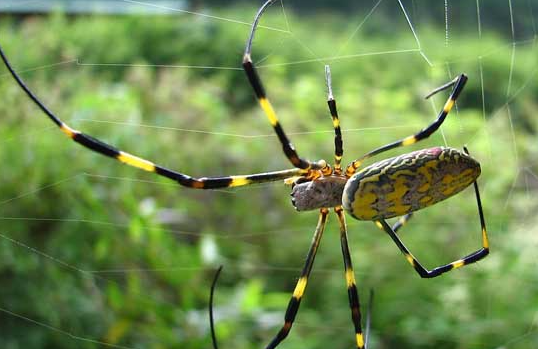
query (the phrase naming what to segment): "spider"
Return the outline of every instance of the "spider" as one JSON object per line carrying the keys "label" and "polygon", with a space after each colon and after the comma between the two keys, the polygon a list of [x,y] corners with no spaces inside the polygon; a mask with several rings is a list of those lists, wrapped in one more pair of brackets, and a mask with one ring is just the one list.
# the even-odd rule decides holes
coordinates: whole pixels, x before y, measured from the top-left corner
{"label": "spider", "polygon": [[[335,136],[334,163],[332,167],[324,160],[310,161],[300,156],[286,134],[269,100],[251,57],[252,45],[258,23],[266,9],[277,0],[267,0],[256,13],[246,45],[242,66],[259,103],[279,139],[283,152],[294,168],[264,173],[218,177],[194,178],[118,149],[100,140],[72,128],[62,121],[40,101],[14,70],[0,46],[0,55],[5,65],[19,86],[62,132],[74,141],[95,152],[115,159],[123,163],[176,181],[183,186],[196,189],[210,189],[235,187],[283,180],[292,186],[292,204],[298,211],[319,210],[319,217],[305,263],[285,313],[284,324],[266,348],[273,349],[283,341],[290,332],[306,289],[309,277],[329,213],[329,209],[333,209],[339,222],[341,247],[352,322],[354,326],[356,347],[360,349],[366,348],[361,323],[359,298],[348,244],[345,211],[358,220],[372,221],[389,235],[411,265],[422,278],[432,278],[457,268],[479,261],[489,254],[489,245],[477,181],[481,171],[479,162],[472,158],[465,147],[460,151],[452,148],[438,147],[420,150],[383,160],[361,169],[361,165],[365,160],[389,150],[414,144],[428,137],[438,130],[453,107],[467,80],[467,76],[463,74],[432,91],[426,98],[452,87],[450,95],[435,121],[415,134],[375,149],[354,160],[344,169],[341,163],[343,152],[343,144],[336,102],[332,93],[330,69],[326,66],[326,76],[328,91],[328,106],[332,119]],[[435,204],[456,194],[473,183],[481,226],[482,248],[456,261],[428,270],[408,250],[396,233],[410,218],[413,212]],[[385,220],[394,217],[402,217],[392,227]]]}

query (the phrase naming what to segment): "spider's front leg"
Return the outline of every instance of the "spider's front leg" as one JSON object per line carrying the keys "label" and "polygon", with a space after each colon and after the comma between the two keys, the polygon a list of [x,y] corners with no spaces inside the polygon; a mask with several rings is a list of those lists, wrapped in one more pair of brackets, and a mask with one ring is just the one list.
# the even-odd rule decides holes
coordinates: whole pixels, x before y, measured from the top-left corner
{"label": "spider's front leg", "polygon": [[242,64],[248,79],[255,93],[259,103],[280,141],[284,154],[295,167],[302,169],[308,169],[317,170],[326,168],[327,163],[323,160],[314,162],[301,158],[296,151],[294,146],[289,139],[279,121],[275,111],[266,94],[264,87],[257,71],[254,66],[251,56],[252,46],[254,35],[261,17],[265,10],[276,0],[268,0],[261,7],[255,17],[247,43]]}
{"label": "spider's front leg", "polygon": [[341,166],[341,162],[343,155],[343,143],[341,130],[336,101],[333,94],[332,87],[332,81],[330,69],[329,65],[325,65],[326,81],[328,93],[327,103],[328,105],[332,120],[335,134],[334,143],[335,147],[334,160],[334,174],[340,175],[342,171]]}
{"label": "spider's front leg", "polygon": [[16,82],[24,92],[51,121],[68,137],[75,142],[90,150],[100,154],[114,159],[127,165],[171,179],[186,187],[198,189],[213,189],[243,186],[275,181],[284,180],[291,177],[295,177],[299,178],[308,175],[311,171],[298,168],[255,174],[215,177],[206,177],[198,178],[170,169],[148,160],[121,150],[103,141],[70,127],[57,116],[46,106],[41,101],[29,88],[13,68],[0,45],[0,57],[6,67]]}

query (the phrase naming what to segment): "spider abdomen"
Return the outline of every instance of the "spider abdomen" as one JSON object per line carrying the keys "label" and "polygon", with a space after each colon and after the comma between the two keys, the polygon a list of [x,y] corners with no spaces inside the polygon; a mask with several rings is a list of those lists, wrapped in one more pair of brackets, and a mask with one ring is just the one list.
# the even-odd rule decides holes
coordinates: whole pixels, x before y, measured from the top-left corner
{"label": "spider abdomen", "polygon": [[322,208],[341,206],[342,196],[347,179],[346,177],[332,175],[332,176],[323,177],[307,182],[294,185],[291,195],[292,197],[292,203],[298,211],[304,211]]}
{"label": "spider abdomen", "polygon": [[375,163],[365,168],[351,177],[346,184],[342,199],[343,207],[355,218],[361,220],[376,220],[390,218],[403,215],[432,205],[448,198],[458,193],[474,182],[481,173],[480,164],[470,156],[456,149],[440,147],[424,149]]}

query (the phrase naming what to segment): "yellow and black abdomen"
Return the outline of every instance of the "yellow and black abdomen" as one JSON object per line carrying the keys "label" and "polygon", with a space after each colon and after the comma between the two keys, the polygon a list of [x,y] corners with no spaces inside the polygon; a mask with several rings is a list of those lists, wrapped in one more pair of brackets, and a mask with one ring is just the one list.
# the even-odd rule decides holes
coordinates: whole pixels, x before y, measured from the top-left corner
{"label": "yellow and black abdomen", "polygon": [[432,205],[448,198],[460,192],[476,180],[481,173],[480,164],[470,156],[456,149],[440,147],[424,149],[375,163],[358,172],[349,179],[345,186],[342,199],[343,207],[355,218],[361,220],[377,220],[400,216]]}

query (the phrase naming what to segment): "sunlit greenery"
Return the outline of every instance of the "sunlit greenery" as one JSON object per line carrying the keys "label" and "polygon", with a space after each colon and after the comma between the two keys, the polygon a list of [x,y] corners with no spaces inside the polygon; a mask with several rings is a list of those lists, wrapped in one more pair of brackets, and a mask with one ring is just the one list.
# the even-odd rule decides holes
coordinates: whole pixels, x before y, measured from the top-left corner
{"label": "sunlit greenery", "polygon": [[[278,328],[316,224],[317,212],[296,213],[289,202],[289,188],[280,183],[231,190],[196,191],[112,161],[71,143],[29,100],[6,73],[0,81],[0,283],[0,348],[101,348],[106,343],[131,348],[209,348],[208,295],[215,269],[222,263],[224,271],[216,291],[217,330],[221,348],[260,348],[267,344]],[[527,349],[538,342],[538,300],[536,192],[538,182],[536,40],[518,44],[512,65],[512,43],[496,32],[451,29],[448,43],[443,29],[416,23],[423,53],[433,63],[431,67],[417,49],[417,43],[403,18],[371,20],[348,42],[362,16],[335,14],[300,16],[271,10],[262,24],[285,32],[261,28],[254,45],[254,59],[284,126],[302,156],[333,160],[333,131],[327,108],[323,63],[331,64],[334,91],[341,117],[346,163],[375,147],[414,133],[432,121],[447,95],[437,95],[431,103],[422,97],[460,72],[469,74],[469,83],[441,131],[421,144],[382,155],[386,157],[433,145],[467,146],[482,165],[481,188],[493,253],[481,263],[431,280],[420,279],[387,236],[370,223],[348,219],[350,241],[363,305],[371,288],[375,290],[371,348],[494,348]],[[163,17],[68,17],[56,13],[48,17],[8,18],[0,20],[0,45],[37,95],[68,124],[128,151],[193,176],[212,176],[260,172],[290,167],[239,66],[249,26],[190,15]],[[297,324],[281,348],[350,348],[354,345],[335,216],[331,216]],[[409,247],[429,268],[458,258],[480,247],[480,229],[473,192],[468,192],[419,213],[401,233]],[[239,7],[215,14],[248,22],[256,9]]]}

